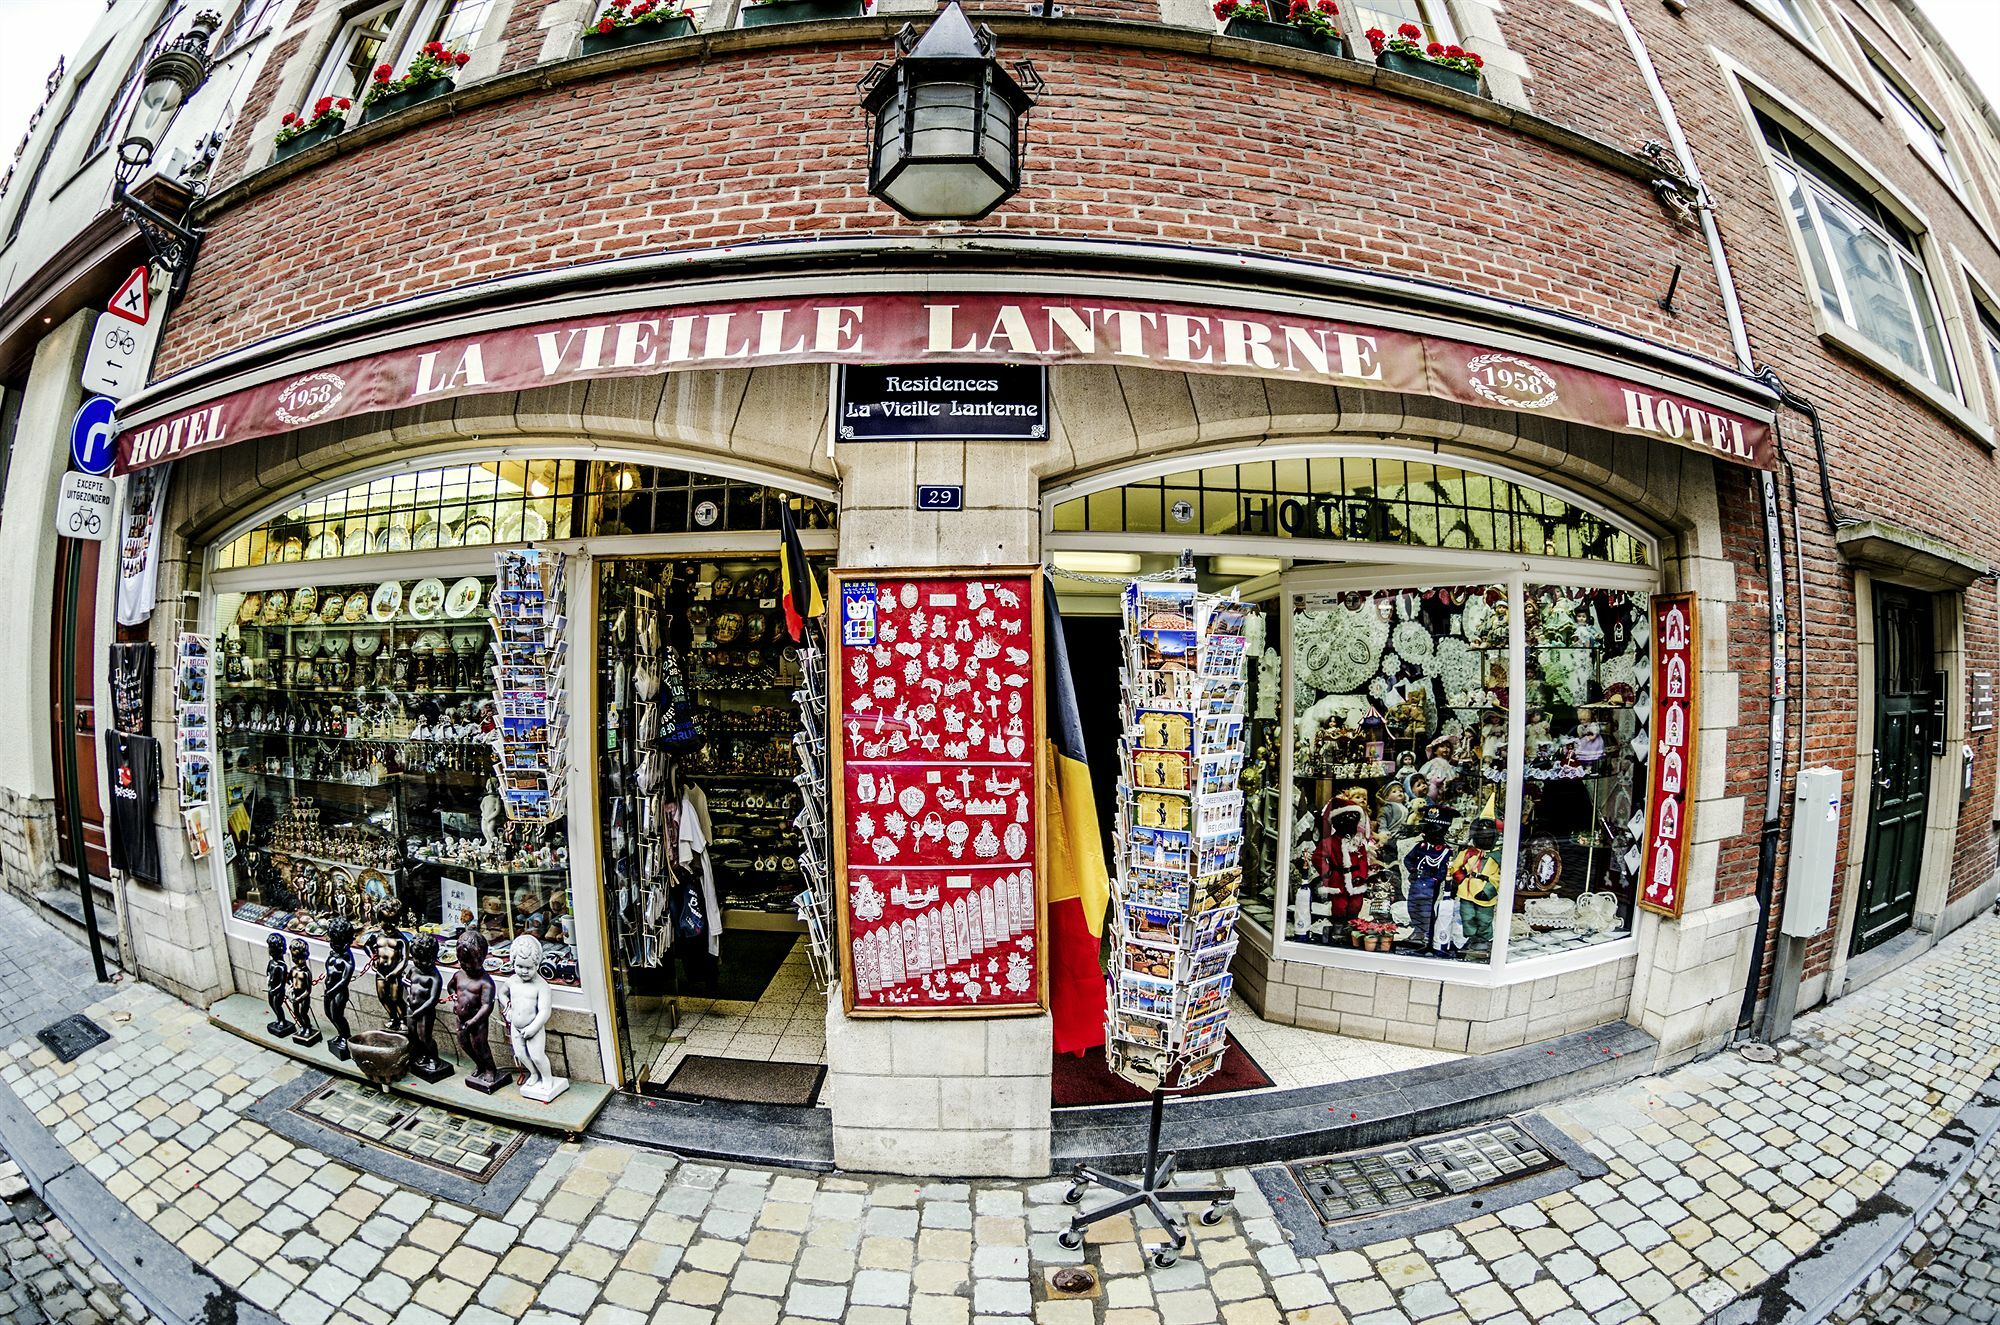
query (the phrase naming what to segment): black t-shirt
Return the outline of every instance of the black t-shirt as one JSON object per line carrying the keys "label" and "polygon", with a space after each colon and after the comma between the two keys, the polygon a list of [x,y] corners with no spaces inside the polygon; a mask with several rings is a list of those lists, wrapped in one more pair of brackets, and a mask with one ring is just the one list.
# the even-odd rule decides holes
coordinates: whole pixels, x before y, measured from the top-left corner
{"label": "black t-shirt", "polygon": [[110,667],[115,729],[130,732],[145,732],[150,715],[153,659],[153,644],[142,643],[117,643],[110,646]]}
{"label": "black t-shirt", "polygon": [[161,777],[159,742],[152,738],[108,729],[103,736],[110,773],[110,859],[113,866],[147,883],[160,884],[161,866],[153,819]]}

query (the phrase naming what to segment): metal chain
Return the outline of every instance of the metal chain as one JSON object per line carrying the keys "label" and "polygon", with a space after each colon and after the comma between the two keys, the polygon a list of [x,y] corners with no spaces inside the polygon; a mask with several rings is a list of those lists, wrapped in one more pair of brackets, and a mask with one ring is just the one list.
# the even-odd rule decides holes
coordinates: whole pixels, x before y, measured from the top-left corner
{"label": "metal chain", "polygon": [[1044,568],[1048,572],[1072,581],[1121,587],[1134,582],[1190,582],[1196,579],[1192,549],[1184,549],[1175,567],[1162,571],[1121,576],[1098,575],[1064,569],[1051,563]]}

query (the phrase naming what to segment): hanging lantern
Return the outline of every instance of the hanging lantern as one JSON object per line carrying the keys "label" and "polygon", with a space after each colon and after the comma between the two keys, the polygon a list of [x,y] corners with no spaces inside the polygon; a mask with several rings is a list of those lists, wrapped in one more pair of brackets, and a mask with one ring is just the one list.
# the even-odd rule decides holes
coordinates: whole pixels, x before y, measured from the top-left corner
{"label": "hanging lantern", "polygon": [[1010,75],[994,55],[997,44],[989,28],[974,29],[954,0],[920,38],[907,24],[897,39],[898,59],[876,65],[863,81],[863,105],[872,122],[868,191],[914,221],[975,220],[988,214],[1018,190],[1021,181],[1020,128],[1043,82],[1028,61],[1021,61]]}

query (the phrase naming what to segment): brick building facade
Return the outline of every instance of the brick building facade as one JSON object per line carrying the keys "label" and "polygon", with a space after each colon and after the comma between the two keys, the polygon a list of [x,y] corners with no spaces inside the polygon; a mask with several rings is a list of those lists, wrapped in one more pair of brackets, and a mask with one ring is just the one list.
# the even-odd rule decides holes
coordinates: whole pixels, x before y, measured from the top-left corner
{"label": "brick building facade", "polygon": [[[572,967],[558,983],[557,1068],[580,1080],[657,1085],[676,1059],[636,1029],[678,986],[662,987],[620,917],[606,740],[595,704],[621,684],[609,663],[618,595],[684,583],[718,622],[735,578],[760,572],[776,545],[768,514],[737,516],[735,493],[789,493],[814,512],[808,546],[844,567],[1021,565],[1150,572],[1181,547],[1213,588],[1237,585],[1269,620],[1262,714],[1269,821],[1248,878],[1235,990],[1263,1021],[1444,1052],[1487,1053],[1624,1020],[1673,1062],[1723,1045],[1736,1031],[1753,962],[1804,1006],[1852,989],[2000,893],[1994,850],[1997,746],[1973,702],[1997,648],[1992,452],[2000,407],[2000,125],[1926,23],[1894,0],[1397,0],[1344,7],[1347,59],[1220,33],[1190,0],[1072,5],[1060,17],[980,5],[1008,60],[1032,59],[1047,84],[1026,131],[1021,192],[973,224],[913,224],[866,193],[867,128],[853,89],[920,0],[806,25],[744,26],[733,0],[714,0],[690,37],[580,54],[598,7],[572,0],[276,5],[200,213],[206,236],[164,335],[151,387],[123,405],[128,468],[173,459],[152,638],[162,661],[154,721],[171,726],[175,632],[193,625],[249,659],[229,722],[262,723],[298,592],[476,575],[492,545],[538,540],[581,553],[569,581],[599,670],[572,735],[567,859],[561,879],[492,886],[498,924],[532,920]],[[915,1171],[1046,1171],[1052,1105],[1047,1017],[965,1023],[853,1017],[798,1000],[761,1056],[820,1062],[842,1165]],[[827,329],[827,304],[927,300],[933,346],[976,346],[988,323],[953,322],[940,342],[937,306],[1063,305],[1024,347],[1002,320],[971,358],[1043,355],[1048,368],[1049,436],[1033,443],[845,444],[830,416],[834,360],[866,360]],[[248,758],[216,779],[213,809],[226,822],[235,788],[283,778],[290,798],[240,792],[250,824],[237,862],[181,850],[179,811],[161,811],[165,885],[120,889],[133,959],[187,997],[262,990],[263,933],[288,923],[320,938],[271,828],[301,798],[292,754]],[[1416,827],[1372,844],[1371,905],[1400,926],[1394,951],[1351,944],[1310,861],[1331,809],[1351,781],[1382,823],[1407,795],[1446,807],[1455,851],[1482,818],[1500,819],[1503,935],[1444,947],[1420,932],[1435,913],[1412,876]],[[1691,814],[1679,915],[1637,906],[1652,749],[1647,605],[1657,593],[1694,595],[1700,650]],[[1256,345],[1255,318],[1426,338],[1540,373],[1551,391],[1280,370]],[[446,94],[273,160],[280,121],[372,63],[436,35],[470,56]],[[1842,787],[1832,905],[1823,929],[1799,949],[1778,934],[1802,767],[1838,770]],[[1362,31],[1408,17],[1485,59],[1476,95],[1377,68]],[[1104,596],[1087,577],[1060,593],[1086,695],[1113,696]],[[1677,402],[1775,432],[1769,467],[1685,427]],[[1361,761],[1329,756],[1319,721],[1339,739],[1406,701],[1429,711]],[[738,879],[725,887],[726,934],[783,931],[729,891],[787,850],[747,830]],[[816,338],[738,329],[776,306],[821,311]],[[1358,640],[1384,657],[1383,682],[1311,655]],[[1610,414],[1567,413],[1570,374],[1600,374]],[[543,379],[496,370],[501,340],[539,343]],[[914,510],[916,484],[962,484],[961,515]],[[674,516],[633,517],[625,492],[688,493]],[[204,985],[174,953],[228,953]],[[397,354],[423,364],[403,380],[381,367]]]}

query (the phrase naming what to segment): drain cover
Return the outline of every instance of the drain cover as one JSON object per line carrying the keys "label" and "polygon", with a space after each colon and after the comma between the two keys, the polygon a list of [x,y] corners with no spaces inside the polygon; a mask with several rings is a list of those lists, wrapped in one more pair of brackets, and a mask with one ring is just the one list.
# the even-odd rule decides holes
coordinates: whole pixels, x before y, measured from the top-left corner
{"label": "drain cover", "polygon": [[1387,1215],[1565,1167],[1564,1162],[1520,1126],[1510,1122],[1436,1138],[1287,1165],[1323,1224]]}
{"label": "drain cover", "polygon": [[109,1033],[85,1016],[78,1014],[63,1019],[36,1032],[36,1038],[64,1063],[73,1062],[86,1051],[109,1040]]}

